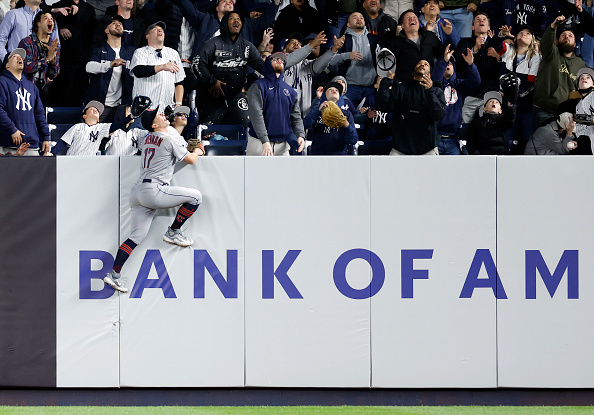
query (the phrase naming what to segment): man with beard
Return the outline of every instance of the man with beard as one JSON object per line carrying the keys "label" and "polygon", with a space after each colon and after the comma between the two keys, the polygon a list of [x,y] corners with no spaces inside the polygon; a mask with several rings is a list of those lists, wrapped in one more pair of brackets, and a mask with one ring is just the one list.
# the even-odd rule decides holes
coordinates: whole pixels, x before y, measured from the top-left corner
{"label": "man with beard", "polygon": [[86,66],[86,70],[90,77],[90,85],[86,99],[87,102],[94,100],[105,104],[105,108],[99,122],[113,122],[116,108],[122,104],[131,105],[133,80],[126,63],[131,61],[134,51],[133,47],[122,44],[123,28],[123,18],[118,15],[114,15],[104,31],[108,39],[91,52],[90,59]]}
{"label": "man with beard", "polygon": [[430,64],[425,60],[420,60],[414,68],[412,81],[394,83],[394,74],[390,73],[388,77],[382,79],[375,103],[378,110],[385,111],[393,111],[394,115],[392,127],[392,144],[393,148],[389,155],[439,155],[437,147],[440,141],[440,136],[437,131],[437,124],[445,115],[446,104],[443,90],[433,84],[430,74]]}
{"label": "man with beard", "polygon": [[261,73],[263,62],[256,47],[241,36],[244,22],[243,16],[238,12],[233,11],[224,15],[220,24],[221,35],[207,41],[199,55],[192,65],[192,69],[200,84],[198,91],[199,97],[198,102],[202,124],[237,124],[248,125],[247,103],[243,89],[247,74],[247,65]]}
{"label": "man with beard", "polygon": [[551,24],[544,34],[540,44],[542,58],[536,83],[533,101],[534,105],[534,124],[536,128],[556,118],[559,113],[559,104],[567,100],[570,92],[575,90],[578,70],[586,66],[583,60],[574,54],[576,43],[575,34],[571,28],[561,25],[565,20],[565,16],[558,16]]}
{"label": "man with beard", "polygon": [[304,117],[309,113],[312,101],[312,92],[315,78],[325,70],[338,51],[342,46],[344,42],[344,36],[338,39],[335,38],[332,47],[320,56],[321,46],[326,43],[326,37],[324,32],[320,32],[311,42],[302,39],[301,35],[297,32],[290,35],[283,51],[289,56],[303,48],[309,48],[311,51],[307,58],[292,67],[287,67],[285,71],[284,78],[285,82],[293,87],[297,92],[302,115]]}
{"label": "man with beard", "polygon": [[248,132],[248,140],[246,155],[279,156],[288,156],[290,147],[301,152],[305,145],[305,133],[296,91],[283,81],[285,65],[287,61],[286,55],[280,51],[270,56],[264,64],[263,73],[264,78],[255,81],[248,90],[250,124]]}

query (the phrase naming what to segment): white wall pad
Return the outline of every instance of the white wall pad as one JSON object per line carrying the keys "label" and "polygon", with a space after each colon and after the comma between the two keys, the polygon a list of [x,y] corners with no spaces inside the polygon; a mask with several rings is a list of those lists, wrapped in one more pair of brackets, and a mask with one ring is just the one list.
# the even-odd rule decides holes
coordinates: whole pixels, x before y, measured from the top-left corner
{"label": "white wall pad", "polygon": [[[370,387],[370,299],[352,299],[340,292],[335,283],[335,264],[344,253],[356,249],[369,250],[369,157],[294,157],[290,159],[279,157],[247,157],[246,165],[246,385],[280,387]],[[342,272],[341,280],[358,291],[370,285],[370,267],[365,260],[355,259]]]}
{"label": "white wall pad", "polygon": [[485,388],[496,387],[496,346],[495,295],[492,287],[470,288],[482,284],[477,280],[486,278],[485,266],[479,267],[481,259],[487,262],[496,255],[495,190],[495,157],[376,157],[371,160],[371,250],[380,257],[386,272],[385,284],[371,300],[372,387],[401,388],[442,387],[446,388]]}

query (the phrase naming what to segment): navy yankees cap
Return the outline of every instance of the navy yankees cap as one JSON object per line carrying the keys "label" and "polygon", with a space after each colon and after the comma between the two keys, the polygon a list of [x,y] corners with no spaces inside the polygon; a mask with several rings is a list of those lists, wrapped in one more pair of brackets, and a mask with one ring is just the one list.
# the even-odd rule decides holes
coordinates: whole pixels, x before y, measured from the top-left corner
{"label": "navy yankees cap", "polygon": [[164,22],[162,21],[158,21],[148,26],[145,32],[145,35],[149,35],[148,34],[154,27],[159,26],[165,31],[166,30],[166,26]]}

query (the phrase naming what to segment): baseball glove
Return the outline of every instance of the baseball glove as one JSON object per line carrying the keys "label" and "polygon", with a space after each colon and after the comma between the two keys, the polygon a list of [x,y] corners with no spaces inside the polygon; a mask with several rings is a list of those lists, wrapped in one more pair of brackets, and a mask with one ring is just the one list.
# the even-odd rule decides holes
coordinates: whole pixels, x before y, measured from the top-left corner
{"label": "baseball glove", "polygon": [[199,140],[194,138],[195,139],[192,139],[188,140],[187,149],[189,152],[193,152],[196,148],[200,148],[201,149],[203,154],[205,153],[205,149],[203,144]]}
{"label": "baseball glove", "polygon": [[322,122],[327,126],[331,128],[337,128],[343,127],[347,120],[341,109],[337,105],[337,104],[331,101],[328,101],[328,106],[322,110]]}

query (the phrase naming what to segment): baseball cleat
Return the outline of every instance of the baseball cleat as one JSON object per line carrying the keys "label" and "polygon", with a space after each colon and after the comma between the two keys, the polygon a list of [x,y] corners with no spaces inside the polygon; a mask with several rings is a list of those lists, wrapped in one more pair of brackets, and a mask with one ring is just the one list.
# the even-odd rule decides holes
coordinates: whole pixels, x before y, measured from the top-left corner
{"label": "baseball cleat", "polygon": [[124,293],[128,292],[128,290],[121,282],[119,273],[117,273],[112,269],[106,276],[104,279],[104,283],[110,286],[116,290],[121,292]]}
{"label": "baseball cleat", "polygon": [[192,239],[188,238],[182,234],[181,229],[177,229],[173,230],[170,226],[163,237],[163,240],[171,244],[175,244],[179,246],[186,247],[191,245],[195,242]]}

